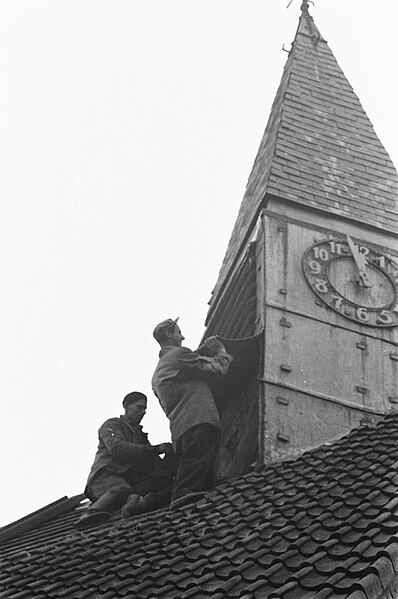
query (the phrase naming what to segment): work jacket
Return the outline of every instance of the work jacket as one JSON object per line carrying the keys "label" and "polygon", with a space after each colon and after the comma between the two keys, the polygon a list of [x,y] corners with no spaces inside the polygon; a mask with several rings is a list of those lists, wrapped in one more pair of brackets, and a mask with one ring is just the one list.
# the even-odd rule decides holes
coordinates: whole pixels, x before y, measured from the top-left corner
{"label": "work jacket", "polygon": [[126,474],[140,476],[144,476],[156,469],[161,461],[154,449],[148,441],[147,434],[142,431],[142,426],[131,422],[122,414],[120,417],[108,419],[100,428],[98,432],[99,443],[96,455],[87,482],[87,486],[99,475],[106,473],[118,474],[122,476]]}
{"label": "work jacket", "polygon": [[170,430],[174,446],[180,437],[188,430],[196,425],[207,423],[220,429],[220,418],[208,383],[209,377],[226,374],[233,357],[228,354],[223,354],[210,357],[201,355],[185,347],[166,346],[162,348],[159,355],[159,361],[152,378],[152,388],[170,422]]}

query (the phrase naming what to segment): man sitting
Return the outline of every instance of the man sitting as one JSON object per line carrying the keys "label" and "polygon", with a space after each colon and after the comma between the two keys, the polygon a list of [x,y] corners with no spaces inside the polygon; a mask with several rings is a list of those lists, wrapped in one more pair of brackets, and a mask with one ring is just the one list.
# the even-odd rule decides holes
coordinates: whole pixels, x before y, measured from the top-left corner
{"label": "man sitting", "polygon": [[[143,432],[140,423],[146,411],[147,399],[145,395],[139,392],[131,392],[123,399],[124,415],[107,420],[99,429],[99,446],[87,482],[85,493],[93,502],[77,523],[76,528],[82,528],[108,520],[113,512],[124,506],[122,512],[124,517],[152,510],[168,504],[170,500],[172,480],[176,470],[176,460],[171,443],[164,443],[152,446],[148,441],[147,434]],[[158,456],[165,454],[163,460]]]}

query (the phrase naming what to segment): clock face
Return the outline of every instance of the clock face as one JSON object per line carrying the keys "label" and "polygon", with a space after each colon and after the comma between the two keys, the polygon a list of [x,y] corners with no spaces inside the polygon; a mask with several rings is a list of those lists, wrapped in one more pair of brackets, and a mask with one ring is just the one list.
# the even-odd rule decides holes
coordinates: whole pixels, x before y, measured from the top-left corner
{"label": "clock face", "polygon": [[345,317],[361,324],[376,327],[392,327],[398,325],[398,262],[372,249],[365,244],[355,244],[348,235],[346,239],[329,239],[316,243],[307,249],[303,257],[302,264],[304,275],[309,285],[320,299],[333,310]]}

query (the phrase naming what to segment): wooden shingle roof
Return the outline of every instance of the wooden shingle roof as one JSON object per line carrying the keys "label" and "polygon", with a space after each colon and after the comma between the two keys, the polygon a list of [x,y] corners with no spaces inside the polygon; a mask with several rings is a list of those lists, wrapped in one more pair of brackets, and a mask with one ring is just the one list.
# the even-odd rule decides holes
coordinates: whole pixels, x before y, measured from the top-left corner
{"label": "wooden shingle roof", "polygon": [[398,234],[398,174],[390,158],[375,132],[359,100],[338,64],[332,52],[309,15],[303,14],[293,43],[249,180],[227,251],[215,291],[221,286],[250,229],[255,223],[259,209],[263,206],[267,195],[290,201],[394,233]]}
{"label": "wooden shingle roof", "polygon": [[199,503],[172,511],[167,509],[126,520],[115,520],[84,532],[73,530],[73,524],[85,507],[74,508],[16,539],[3,542],[0,546],[0,599],[95,599],[99,598],[160,599],[278,599],[395,599],[398,595],[398,413],[382,417],[376,425],[361,426],[340,440],[307,452],[295,460],[266,465],[263,469],[220,484]]}

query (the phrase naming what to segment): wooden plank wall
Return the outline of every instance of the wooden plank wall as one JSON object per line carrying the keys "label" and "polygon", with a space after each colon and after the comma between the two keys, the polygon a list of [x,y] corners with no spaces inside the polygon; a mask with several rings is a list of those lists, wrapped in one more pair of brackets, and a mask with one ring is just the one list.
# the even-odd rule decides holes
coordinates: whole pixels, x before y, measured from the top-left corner
{"label": "wooden plank wall", "polygon": [[[232,383],[221,384],[218,391],[213,390],[221,417],[222,429],[219,454],[215,471],[216,478],[220,479],[237,476],[248,471],[250,465],[258,459],[259,404],[260,386],[258,379],[260,359],[258,350],[253,353],[252,344],[247,344],[251,347],[247,363],[239,378],[234,377]],[[261,329],[261,319],[257,316],[263,312],[258,309],[258,281],[263,284],[262,270],[258,271],[258,254],[263,255],[263,242],[252,241],[244,248],[241,261],[236,267],[223,294],[214,303],[208,315],[206,336],[215,335],[228,339],[236,339],[249,338]]]}
{"label": "wooden plank wall", "polygon": [[212,335],[218,335],[225,338],[236,339],[253,336],[255,329],[255,322],[257,310],[256,267],[256,247],[254,243],[248,245],[242,261],[238,266],[230,279],[227,287],[220,299],[209,312],[206,324],[207,328],[205,337]]}
{"label": "wooden plank wall", "polygon": [[[263,211],[264,249],[264,285],[258,303],[263,312],[257,316],[265,325],[264,358],[262,376],[264,403],[264,459],[268,461],[295,454],[341,436],[363,421],[378,419],[379,415],[392,409],[398,398],[397,355],[398,330],[394,329],[371,328],[348,320],[323,304],[309,286],[303,274],[301,260],[305,250],[315,242],[338,236],[340,232],[325,227],[325,221],[319,217],[319,224],[306,220],[304,213],[301,221]],[[380,246],[385,241],[380,232]],[[358,230],[353,230],[352,235],[358,235]],[[365,241],[367,232],[362,232]]]}

